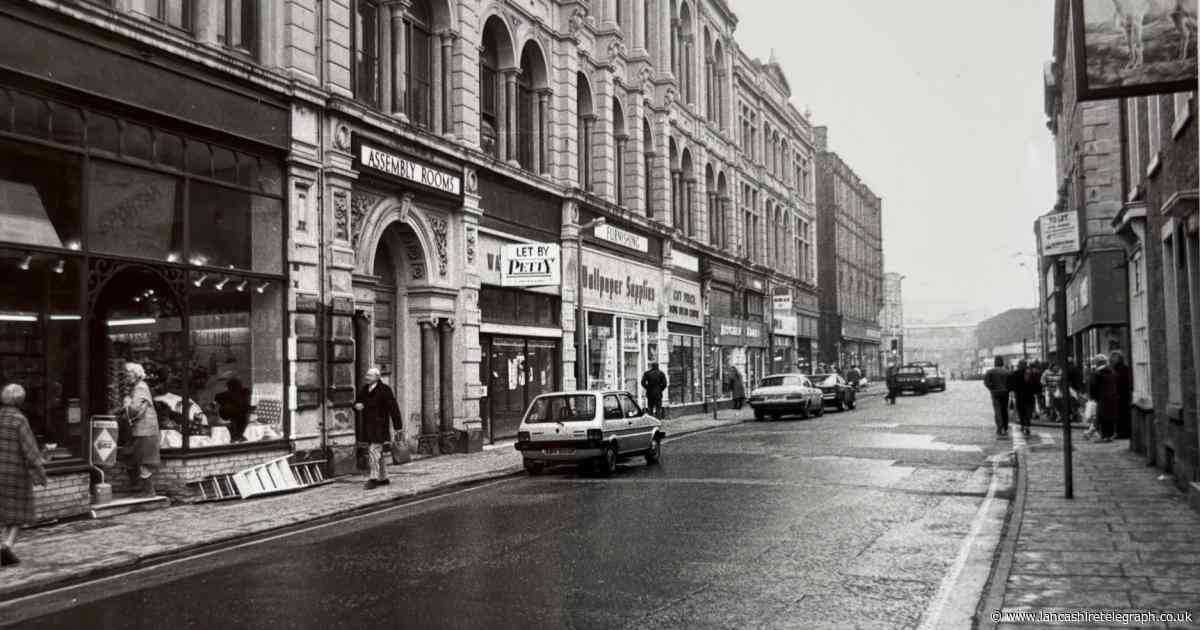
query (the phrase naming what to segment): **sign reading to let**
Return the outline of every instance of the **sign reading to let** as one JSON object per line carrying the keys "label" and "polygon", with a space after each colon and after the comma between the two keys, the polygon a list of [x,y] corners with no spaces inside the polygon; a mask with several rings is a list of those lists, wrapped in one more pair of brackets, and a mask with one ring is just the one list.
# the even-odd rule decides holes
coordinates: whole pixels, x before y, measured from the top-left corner
{"label": "sign reading to let", "polygon": [[1077,213],[1069,211],[1045,215],[1039,218],[1039,227],[1041,238],[1042,256],[1053,256],[1077,253],[1080,249],[1079,231]]}
{"label": "sign reading to let", "polygon": [[90,459],[92,464],[101,467],[109,467],[116,465],[116,459],[118,428],[118,423],[114,417],[109,415],[93,415],[91,419],[90,444]]}
{"label": "sign reading to let", "polygon": [[500,260],[500,274],[501,286],[507,287],[520,286],[538,286],[559,285],[561,280],[561,268],[560,245],[555,243],[529,243],[502,245]]}

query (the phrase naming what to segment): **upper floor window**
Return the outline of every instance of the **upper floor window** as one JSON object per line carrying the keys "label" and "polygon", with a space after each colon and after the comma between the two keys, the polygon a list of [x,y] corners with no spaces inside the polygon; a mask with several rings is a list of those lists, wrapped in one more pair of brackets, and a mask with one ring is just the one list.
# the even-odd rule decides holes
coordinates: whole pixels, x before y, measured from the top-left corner
{"label": "upper floor window", "polygon": [[215,7],[218,14],[218,29],[217,33],[218,41],[227,47],[252,55],[257,54],[258,18],[257,12],[258,6],[257,0],[219,0]]}
{"label": "upper floor window", "polygon": [[379,105],[378,75],[380,55],[378,38],[379,20],[379,8],[376,2],[369,0],[356,0],[354,4],[353,19],[353,58],[354,68],[353,72],[354,92],[356,98],[370,105]]}
{"label": "upper floor window", "polygon": [[147,0],[146,5],[146,13],[153,19],[178,29],[191,32],[193,25],[193,8],[191,0]]}

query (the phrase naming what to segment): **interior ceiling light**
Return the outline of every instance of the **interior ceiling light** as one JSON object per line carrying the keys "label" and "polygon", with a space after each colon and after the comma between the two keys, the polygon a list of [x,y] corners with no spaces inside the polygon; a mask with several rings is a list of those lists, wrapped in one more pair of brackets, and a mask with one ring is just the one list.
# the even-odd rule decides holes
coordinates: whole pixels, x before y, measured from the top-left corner
{"label": "interior ceiling light", "polygon": [[264,282],[255,288],[256,292],[260,294],[264,293],[267,287],[269,286],[269,282]]}
{"label": "interior ceiling light", "polygon": [[65,259],[59,258],[56,262],[53,268],[53,272],[60,275],[64,273],[65,267]]}
{"label": "interior ceiling light", "polygon": [[202,272],[193,282],[194,286],[201,287],[208,277],[208,274]]}
{"label": "interior ceiling light", "polygon": [[30,269],[31,263],[33,258],[32,254],[26,254],[18,264],[18,268],[26,271]]}
{"label": "interior ceiling light", "polygon": [[236,286],[236,290],[239,292],[244,292],[247,286],[248,282],[247,280],[243,280]]}
{"label": "interior ceiling light", "polygon": [[230,280],[230,276],[226,276],[214,285],[217,290],[221,291]]}

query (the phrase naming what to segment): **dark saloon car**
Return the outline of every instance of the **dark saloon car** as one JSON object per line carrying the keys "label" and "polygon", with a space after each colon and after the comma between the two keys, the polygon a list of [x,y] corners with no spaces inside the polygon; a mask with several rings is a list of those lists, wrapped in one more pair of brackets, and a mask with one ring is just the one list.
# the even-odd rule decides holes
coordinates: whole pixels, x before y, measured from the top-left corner
{"label": "dark saloon car", "polygon": [[937,365],[906,365],[899,368],[896,374],[897,392],[910,391],[922,395],[934,390],[945,391],[945,381]]}
{"label": "dark saloon car", "polygon": [[823,406],[833,406],[839,411],[855,408],[856,400],[856,394],[854,388],[841,376],[834,373],[828,374],[815,374],[810,377],[811,382],[822,391]]}

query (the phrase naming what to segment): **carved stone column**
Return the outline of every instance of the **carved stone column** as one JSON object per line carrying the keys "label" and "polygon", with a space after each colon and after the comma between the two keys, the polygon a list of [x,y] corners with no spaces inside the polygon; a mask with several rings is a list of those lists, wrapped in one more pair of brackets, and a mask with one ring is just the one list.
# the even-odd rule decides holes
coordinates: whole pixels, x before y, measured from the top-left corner
{"label": "carved stone column", "polygon": [[435,413],[436,404],[435,391],[436,368],[438,348],[438,341],[433,320],[423,319],[419,321],[420,334],[421,370],[420,380],[421,399],[421,433],[418,444],[418,453],[432,455],[439,453],[439,428],[438,419]]}
{"label": "carved stone column", "polygon": [[631,22],[633,47],[633,51],[638,52],[644,51],[646,47],[644,22],[646,18],[645,4],[646,0],[632,0],[631,4],[632,18]]}
{"label": "carved stone column", "polygon": [[597,117],[593,114],[589,114],[583,118],[584,125],[583,138],[583,151],[581,163],[583,188],[590,191],[593,187],[593,170],[592,166],[593,156],[593,140],[594,128]]}
{"label": "carved stone column", "polygon": [[682,225],[683,221],[683,196],[682,171],[677,169],[671,169],[671,212],[672,224],[676,229],[685,230],[685,226]]}
{"label": "carved stone column", "polygon": [[393,111],[393,70],[394,66],[393,41],[391,25],[393,17],[393,5],[384,4],[379,7],[380,14],[379,19],[382,26],[379,30],[380,86],[380,109],[385,113]]}
{"label": "carved stone column", "polygon": [[453,42],[456,36],[453,32],[447,31],[440,34],[440,53],[441,61],[440,95],[441,107],[435,114],[441,119],[441,133],[445,135],[453,135],[452,106],[452,87],[451,83]]}
{"label": "carved stone column", "polygon": [[731,208],[732,204],[730,195],[726,194],[719,197],[720,206],[721,236],[720,246],[728,251],[731,247],[731,239],[729,226],[733,224],[734,220]]}
{"label": "carved stone column", "polygon": [[516,157],[519,153],[518,146],[518,135],[517,110],[518,106],[517,93],[517,81],[519,69],[511,69],[505,72],[505,86],[507,106],[506,116],[509,136],[508,143],[508,153],[505,159],[511,165],[520,167]]}
{"label": "carved stone column", "polygon": [[538,119],[540,123],[538,130],[541,143],[536,147],[537,161],[540,167],[539,173],[546,173],[550,171],[550,154],[548,150],[551,139],[550,131],[551,127],[548,115],[548,104],[551,92],[547,89],[538,91],[538,101],[537,105]]}
{"label": "carved stone column", "polygon": [[536,100],[532,109],[532,142],[531,161],[532,171],[539,174],[542,172],[541,165],[542,120],[543,113],[542,98],[539,91],[536,96]]}
{"label": "carved stone column", "polygon": [[508,152],[508,110],[507,89],[505,77],[507,70],[499,70],[495,83],[496,95],[496,125],[497,151],[495,157],[501,161],[507,160]]}
{"label": "carved stone column", "polygon": [[454,406],[455,390],[453,380],[454,369],[453,346],[453,336],[454,324],[451,319],[444,318],[439,321],[438,330],[440,355],[439,366],[440,413],[441,453],[447,454],[456,452],[457,433],[454,426]]}
{"label": "carved stone column", "polygon": [[[430,126],[433,133],[438,135],[442,134],[442,119],[441,115],[442,105],[442,95],[443,63],[442,56],[436,48],[428,53],[431,57],[432,71],[431,81],[432,85],[432,109],[430,113]],[[440,34],[435,34],[432,38],[434,42],[440,42]]]}

